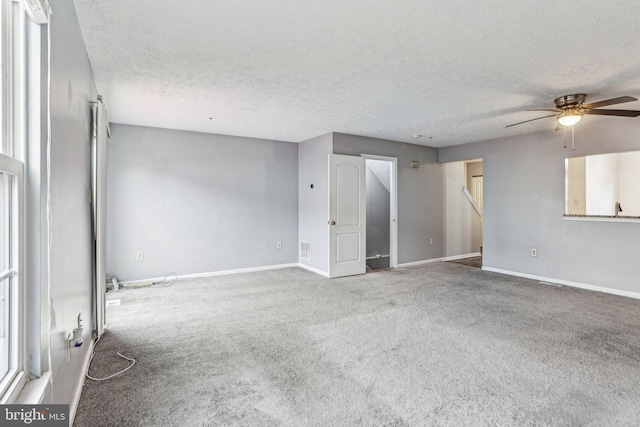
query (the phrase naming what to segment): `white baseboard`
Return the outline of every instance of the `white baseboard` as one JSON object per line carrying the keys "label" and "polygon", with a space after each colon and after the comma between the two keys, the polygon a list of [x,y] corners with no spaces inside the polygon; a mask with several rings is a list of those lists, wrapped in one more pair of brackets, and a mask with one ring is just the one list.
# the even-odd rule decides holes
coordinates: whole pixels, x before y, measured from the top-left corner
{"label": "white baseboard", "polygon": [[444,261],[444,258],[434,258],[432,259],[424,260],[412,262],[398,264],[398,268],[410,267],[423,265],[432,263],[437,262]]}
{"label": "white baseboard", "polygon": [[476,253],[471,253],[453,256],[448,256],[441,259],[443,261],[450,261],[468,258],[476,257],[481,256],[481,252],[474,252]]}
{"label": "white baseboard", "polygon": [[552,283],[594,291],[612,294],[622,296],[638,299],[640,299],[640,293],[615,289],[613,288],[602,287],[559,279],[552,278],[536,275],[505,270],[491,267],[483,266],[482,269],[486,271],[494,272],[514,276]]}
{"label": "white baseboard", "polygon": [[[197,278],[217,276],[235,274],[255,272],[262,271],[296,267],[300,265],[297,263],[291,263],[289,264],[284,264],[264,266],[229,270],[225,270],[213,272],[198,273],[192,274],[178,275],[176,280],[193,278]],[[142,279],[130,281],[119,281],[119,284],[124,286],[129,285],[143,284],[148,284],[164,280],[166,276],[165,277],[161,277]]]}
{"label": "white baseboard", "polygon": [[377,259],[386,258],[390,258],[390,255],[386,254],[388,255],[384,255],[376,256],[366,257],[366,260]]}
{"label": "white baseboard", "polygon": [[471,253],[453,256],[435,258],[431,259],[412,262],[398,264],[398,268],[410,267],[428,264],[436,262],[445,261],[449,261],[467,258],[476,257],[481,255],[480,251],[475,253]]}
{"label": "white baseboard", "polygon": [[323,271],[316,268],[315,268],[299,263],[297,266],[304,269],[309,271],[320,275],[328,278],[329,276],[328,272]]}
{"label": "white baseboard", "polygon": [[91,355],[94,349],[95,343],[93,339],[91,339],[88,345],[89,347],[86,353],[81,372],[82,374],[78,381],[74,395],[73,399],[70,405],[70,415],[69,413],[70,425],[74,425],[73,424],[75,417],[77,411],[83,388],[85,379],[89,369],[89,363],[91,359]]}

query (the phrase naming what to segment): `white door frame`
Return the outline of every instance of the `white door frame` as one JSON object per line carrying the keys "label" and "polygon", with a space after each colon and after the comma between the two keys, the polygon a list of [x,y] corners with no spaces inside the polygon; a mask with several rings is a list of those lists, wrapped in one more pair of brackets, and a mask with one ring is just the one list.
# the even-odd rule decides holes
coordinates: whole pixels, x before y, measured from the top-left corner
{"label": "white door frame", "polygon": [[368,154],[362,154],[360,155],[366,159],[388,161],[391,163],[390,201],[390,268],[397,268],[397,190],[397,157],[392,157]]}
{"label": "white door frame", "polygon": [[100,98],[92,104],[93,123],[91,145],[92,167],[92,202],[94,257],[94,296],[95,332],[99,338],[105,330],[106,323],[106,168],[107,142],[109,137],[107,115],[105,107]]}

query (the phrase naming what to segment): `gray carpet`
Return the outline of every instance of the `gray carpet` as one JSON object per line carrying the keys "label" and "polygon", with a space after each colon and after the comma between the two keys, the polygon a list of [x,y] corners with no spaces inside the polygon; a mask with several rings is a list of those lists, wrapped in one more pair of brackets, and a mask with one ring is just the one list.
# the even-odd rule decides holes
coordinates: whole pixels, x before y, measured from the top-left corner
{"label": "gray carpet", "polygon": [[98,345],[90,374],[103,377],[128,365],[115,351],[138,359],[132,370],[105,382],[86,382],[75,421],[75,426],[150,426],[251,425],[320,426],[373,425],[478,425],[637,426],[640,422],[640,301],[612,295],[554,286],[442,262],[419,267],[375,272],[361,276],[329,280],[298,268],[194,280],[165,287],[123,290],[109,298],[121,298],[121,306],[109,308],[110,328]]}

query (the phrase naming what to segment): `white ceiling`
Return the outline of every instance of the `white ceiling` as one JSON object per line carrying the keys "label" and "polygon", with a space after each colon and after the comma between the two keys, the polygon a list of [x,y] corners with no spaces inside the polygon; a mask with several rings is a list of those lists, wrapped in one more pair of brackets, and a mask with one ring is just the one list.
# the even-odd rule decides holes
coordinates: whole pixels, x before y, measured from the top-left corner
{"label": "white ceiling", "polygon": [[[544,115],[538,112],[523,112],[528,108],[553,108],[553,98],[570,93],[588,93],[587,103],[626,94],[640,99],[640,1],[636,0],[407,0],[403,1],[375,0],[74,0],[99,91],[106,99],[112,122],[299,142],[332,131],[440,147],[553,128],[554,120],[546,119],[508,129],[504,125]],[[588,116],[584,121],[640,119]],[[640,109],[640,101],[611,108]],[[426,135],[414,140],[414,134]]]}

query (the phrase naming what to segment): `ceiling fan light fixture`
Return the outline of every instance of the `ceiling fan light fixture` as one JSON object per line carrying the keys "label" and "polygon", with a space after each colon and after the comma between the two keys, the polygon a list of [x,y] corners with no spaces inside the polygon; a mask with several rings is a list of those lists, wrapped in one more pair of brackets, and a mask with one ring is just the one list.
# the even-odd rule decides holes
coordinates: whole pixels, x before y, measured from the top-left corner
{"label": "ceiling fan light fixture", "polygon": [[[572,94],[559,97],[554,100],[555,108],[551,109],[545,108],[529,109],[526,111],[543,111],[555,113],[504,126],[507,128],[535,121],[552,117],[556,118],[558,124],[567,127],[571,127],[577,124],[584,114],[606,116],[631,117],[640,117],[640,110],[604,109],[599,108],[624,103],[638,101],[638,99],[630,96],[622,96],[593,103],[585,104],[587,94]],[[561,129],[557,125],[556,130]]]}
{"label": "ceiling fan light fixture", "polygon": [[574,111],[567,111],[558,117],[558,121],[561,125],[569,127],[574,125],[578,123],[582,118],[582,114],[580,114]]}

